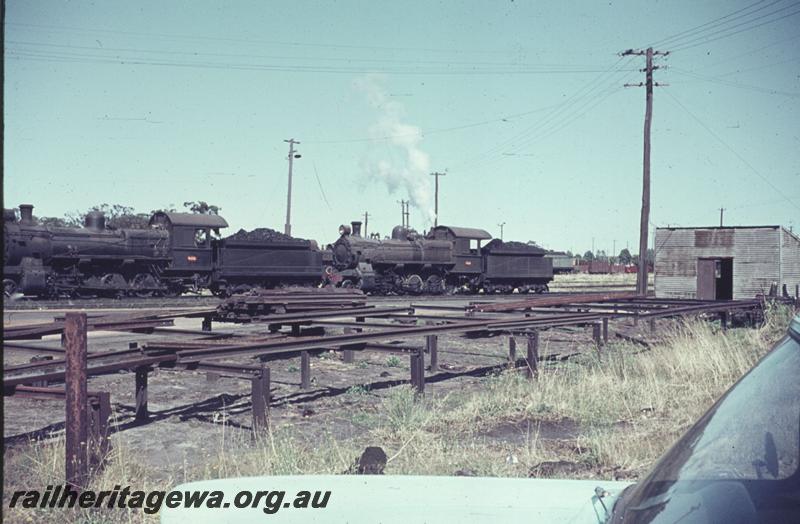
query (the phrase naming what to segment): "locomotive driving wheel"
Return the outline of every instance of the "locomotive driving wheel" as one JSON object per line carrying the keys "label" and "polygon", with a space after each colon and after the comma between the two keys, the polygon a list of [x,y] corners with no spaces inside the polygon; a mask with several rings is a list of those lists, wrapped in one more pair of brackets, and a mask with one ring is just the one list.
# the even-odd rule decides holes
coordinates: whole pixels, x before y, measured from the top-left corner
{"label": "locomotive driving wheel", "polygon": [[153,276],[146,273],[139,273],[134,276],[130,283],[131,293],[135,296],[142,298],[150,297],[154,294],[154,290],[157,286],[157,282]]}
{"label": "locomotive driving wheel", "polygon": [[420,294],[423,290],[424,283],[421,277],[417,274],[413,274],[406,277],[403,281],[402,285],[404,291],[410,294]]}
{"label": "locomotive driving wheel", "polygon": [[124,295],[124,290],[127,286],[127,283],[122,275],[118,273],[106,273],[100,280],[101,285],[105,288],[103,291],[104,295],[115,297],[118,297]]}
{"label": "locomotive driving wheel", "polygon": [[445,292],[445,287],[443,279],[437,275],[431,275],[426,279],[425,284],[425,289],[427,293],[434,294],[441,294]]}

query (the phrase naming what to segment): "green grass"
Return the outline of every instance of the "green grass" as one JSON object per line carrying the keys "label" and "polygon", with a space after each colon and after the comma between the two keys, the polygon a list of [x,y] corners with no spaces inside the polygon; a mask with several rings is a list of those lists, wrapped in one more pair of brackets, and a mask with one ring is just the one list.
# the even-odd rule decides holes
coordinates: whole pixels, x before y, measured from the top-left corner
{"label": "green grass", "polygon": [[386,361],[386,366],[389,367],[400,367],[402,364],[401,360],[395,355],[391,355]]}

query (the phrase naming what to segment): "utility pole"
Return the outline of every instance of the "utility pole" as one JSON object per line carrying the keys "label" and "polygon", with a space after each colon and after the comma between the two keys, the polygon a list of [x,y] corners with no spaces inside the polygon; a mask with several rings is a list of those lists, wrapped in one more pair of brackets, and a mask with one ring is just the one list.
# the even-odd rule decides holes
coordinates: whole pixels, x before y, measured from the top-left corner
{"label": "utility pole", "polygon": [[720,214],[720,227],[723,227],[723,215],[725,208],[721,208],[723,207],[719,208]]}
{"label": "utility pole", "polygon": [[284,142],[289,143],[289,150],[288,159],[289,163],[288,176],[287,209],[286,220],[284,234],[290,237],[291,233],[291,204],[292,182],[292,175],[293,159],[302,157],[294,150],[294,144],[301,144],[293,138],[288,140],[284,140]]}
{"label": "utility pole", "polygon": [[363,237],[366,238],[367,238],[367,230],[369,213],[365,211],[364,216],[364,220]]}
{"label": "utility pole", "polygon": [[438,219],[439,213],[438,206],[439,198],[438,200],[439,194],[439,177],[447,175],[444,173],[435,172],[430,174],[430,175],[435,177],[435,214],[434,227],[438,226]]}
{"label": "utility pole", "polygon": [[653,65],[653,57],[659,55],[666,56],[670,52],[655,51],[650,47],[644,51],[630,49],[622,53],[622,56],[641,55],[646,56],[646,67],[642,70],[646,75],[644,83],[634,84],[625,84],[626,87],[637,86],[646,86],[646,109],[644,127],[643,178],[642,207],[641,211],[639,253],[637,280],[637,293],[641,296],[647,296],[648,279],[647,266],[648,230],[650,203],[650,143],[652,112],[653,87],[666,84],[653,83],[653,71],[661,67]]}
{"label": "utility pole", "polygon": [[500,237],[501,241],[503,240],[503,236],[504,226],[506,223],[507,222],[503,222],[499,224],[497,224],[500,228],[501,235]]}

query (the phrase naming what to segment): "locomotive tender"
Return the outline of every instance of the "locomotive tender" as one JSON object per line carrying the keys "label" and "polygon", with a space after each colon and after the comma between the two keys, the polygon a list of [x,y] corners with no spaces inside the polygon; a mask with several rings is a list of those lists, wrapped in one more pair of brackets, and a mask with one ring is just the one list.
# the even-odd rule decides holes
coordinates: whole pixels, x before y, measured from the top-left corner
{"label": "locomotive tender", "polygon": [[395,226],[390,239],[362,238],[359,221],[340,228],[340,237],[328,250],[320,250],[314,241],[292,238],[269,230],[266,237],[241,232],[223,239],[218,232],[229,224],[219,215],[154,212],[146,229],[115,229],[106,226],[104,214],[96,211],[86,215],[83,228],[58,227],[36,224],[32,205],[21,205],[19,221],[13,210],[4,210],[4,292],[7,297],[15,293],[45,297],[80,296],[177,296],[186,291],[195,292],[207,289],[220,296],[244,292],[254,287],[272,288],[290,285],[358,287],[372,294],[439,294],[451,292],[544,292],[553,275],[552,263],[540,248],[496,239],[481,229],[438,226],[423,236],[411,229]]}
{"label": "locomotive tender", "polygon": [[492,238],[488,232],[479,229],[445,226],[436,226],[423,237],[411,229],[398,226],[394,228],[390,239],[380,240],[362,237],[360,232],[361,222],[352,222],[352,228],[344,225],[339,228],[340,238],[331,246],[333,267],[338,273],[342,286],[356,286],[367,292],[382,294],[391,292],[404,294],[438,294],[458,291],[475,292],[482,290],[487,293],[501,292],[508,293],[517,290],[522,293],[547,291],[547,283],[553,279],[552,261],[544,257],[545,251],[537,247],[495,239],[482,246],[482,242]]}

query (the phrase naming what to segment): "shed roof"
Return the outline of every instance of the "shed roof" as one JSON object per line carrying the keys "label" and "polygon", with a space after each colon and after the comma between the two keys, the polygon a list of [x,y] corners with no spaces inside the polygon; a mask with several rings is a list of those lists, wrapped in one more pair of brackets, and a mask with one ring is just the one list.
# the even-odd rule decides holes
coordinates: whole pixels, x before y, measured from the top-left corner
{"label": "shed roof", "polygon": [[655,229],[668,230],[695,230],[699,229],[703,230],[714,229],[726,230],[735,229],[775,229],[782,228],[782,226],[774,225],[756,225],[752,226],[680,226],[662,227],[658,227]]}
{"label": "shed roof", "polygon": [[437,230],[448,230],[455,238],[466,238],[482,240],[493,238],[487,231],[475,228],[455,227],[441,225],[433,228]]}
{"label": "shed roof", "polygon": [[229,226],[224,218],[218,215],[210,214],[179,213],[173,212],[166,212],[160,211],[153,214],[150,220],[150,225],[164,221],[168,222],[173,225],[182,226],[208,227],[213,228],[224,228]]}

